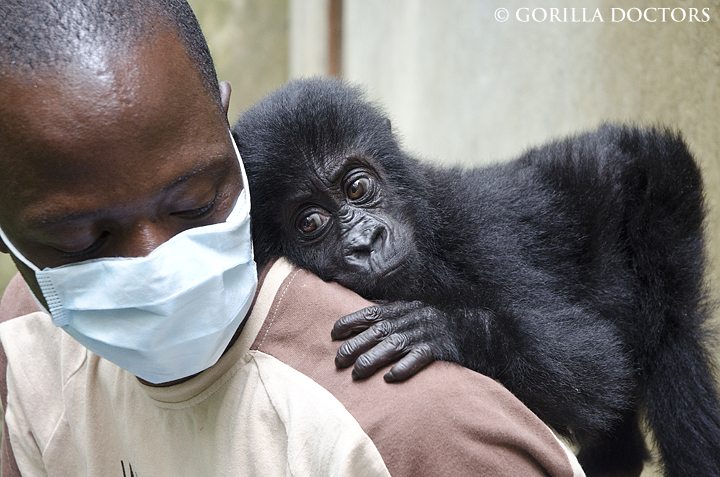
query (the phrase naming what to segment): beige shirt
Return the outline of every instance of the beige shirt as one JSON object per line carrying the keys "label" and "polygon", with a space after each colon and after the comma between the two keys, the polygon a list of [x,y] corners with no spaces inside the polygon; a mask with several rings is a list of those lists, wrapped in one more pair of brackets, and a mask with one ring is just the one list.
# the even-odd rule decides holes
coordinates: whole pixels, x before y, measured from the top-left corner
{"label": "beige shirt", "polygon": [[133,375],[88,351],[52,323],[46,314],[39,312],[0,324],[0,335],[9,363],[7,376],[8,390],[6,417],[15,459],[23,475],[92,476],[120,475],[159,476],[218,476],[222,475],[275,476],[389,476],[378,450],[356,421],[332,395],[315,382],[269,355],[249,350],[268,310],[263,304],[272,300],[274,293],[271,276],[258,296],[257,303],[239,340],[211,369],[184,383],[169,387],[151,387],[141,384]]}

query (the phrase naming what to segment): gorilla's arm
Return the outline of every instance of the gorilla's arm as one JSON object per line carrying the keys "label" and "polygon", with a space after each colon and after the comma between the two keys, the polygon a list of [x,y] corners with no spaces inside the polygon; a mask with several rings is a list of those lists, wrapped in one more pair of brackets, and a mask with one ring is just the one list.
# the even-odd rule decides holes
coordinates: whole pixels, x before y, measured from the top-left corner
{"label": "gorilla's arm", "polygon": [[343,343],[337,354],[336,363],[340,368],[354,364],[353,377],[357,379],[367,378],[381,367],[397,361],[385,375],[387,382],[406,379],[434,360],[453,361],[499,380],[549,424],[561,432],[567,432],[571,428],[594,434],[605,432],[629,409],[624,394],[632,379],[632,372],[615,327],[600,320],[588,311],[576,306],[558,306],[556,301],[551,309],[544,309],[539,302],[534,307],[493,312],[489,310],[464,308],[444,311],[418,302],[400,302],[369,307],[340,319],[332,331],[334,339],[343,339],[357,332],[361,333]]}

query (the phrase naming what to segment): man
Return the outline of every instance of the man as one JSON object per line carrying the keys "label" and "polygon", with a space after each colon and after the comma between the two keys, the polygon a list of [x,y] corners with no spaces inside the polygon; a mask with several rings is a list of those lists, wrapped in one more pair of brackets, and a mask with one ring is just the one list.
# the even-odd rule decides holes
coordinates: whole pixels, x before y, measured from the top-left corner
{"label": "man", "polygon": [[248,189],[226,118],[230,85],[218,84],[205,42],[189,6],[182,0],[76,0],[58,1],[2,0],[0,14],[0,251],[11,254],[21,274],[7,289],[0,310],[0,340],[8,363],[1,365],[5,424],[2,454],[3,475],[359,475],[580,475],[576,461],[535,416],[499,385],[483,376],[447,363],[436,363],[406,383],[391,386],[376,378],[354,383],[347,372],[334,369],[335,349],[328,332],[336,318],[367,305],[359,296],[279,260],[256,275],[250,246]]}

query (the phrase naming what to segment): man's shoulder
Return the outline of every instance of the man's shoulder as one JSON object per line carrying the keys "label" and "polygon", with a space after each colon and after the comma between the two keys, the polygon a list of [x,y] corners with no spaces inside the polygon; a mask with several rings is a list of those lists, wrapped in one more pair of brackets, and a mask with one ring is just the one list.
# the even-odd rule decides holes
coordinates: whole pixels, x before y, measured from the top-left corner
{"label": "man's shoulder", "polygon": [[392,475],[466,475],[472,468],[474,474],[503,475],[575,475],[577,461],[569,454],[546,425],[501,385],[488,377],[451,363],[437,361],[406,381],[389,384],[382,379],[382,371],[363,381],[353,381],[349,369],[338,370],[333,362],[340,343],[331,339],[330,332],[335,321],[341,317],[372,304],[353,292],[335,283],[325,282],[311,273],[279,260],[274,266],[282,267],[281,283],[275,286],[265,319],[251,348],[274,357],[307,376],[325,388],[343,404],[375,443]]}
{"label": "man's shoulder", "polygon": [[[282,433],[288,449],[289,464],[297,475],[328,475],[333,473],[331,469],[339,470],[340,475],[389,476],[385,463],[374,443],[361,427],[354,417],[330,392],[308,377],[273,357],[258,351],[251,351],[252,360],[262,386],[275,414],[282,424],[282,430],[275,433],[258,433],[256,445],[261,443],[260,439],[278,439]],[[248,414],[258,415],[256,411],[249,410]],[[242,394],[243,389],[236,389],[237,394]]]}
{"label": "man's shoulder", "polygon": [[[362,381],[353,381],[349,369],[337,370],[333,364],[339,342],[331,340],[330,331],[336,319],[371,304],[353,292],[333,283],[324,282],[312,274],[282,259],[267,267],[249,320],[239,340],[248,348],[273,357],[321,386],[345,408],[370,438],[393,475],[574,475],[573,460],[544,424],[501,385],[489,378],[451,363],[436,362],[405,382],[389,384],[384,382],[381,373]],[[18,367],[47,360],[55,383],[62,375],[59,364],[66,370],[74,368],[86,354],[83,348],[54,325],[45,313],[33,313],[39,308],[22,279],[16,276],[3,299],[1,318],[9,321],[0,326],[0,336]],[[295,399],[281,380],[273,382],[281,387],[273,395]],[[42,395],[29,388],[35,386],[24,376],[18,380],[31,391],[25,398]],[[287,374],[280,373],[266,360],[267,379]],[[66,346],[78,346],[77,353],[65,353]],[[43,402],[29,404],[42,410]],[[33,376],[43,379],[33,366]]]}
{"label": "man's shoulder", "polygon": [[54,325],[49,315],[38,311],[12,318],[0,323],[0,342],[4,360],[2,372],[5,384],[12,379],[17,393],[26,393],[28,398],[35,396],[39,398],[46,394],[55,392],[82,366],[87,357],[87,350]]}
{"label": "man's shoulder", "polygon": [[[11,281],[7,287],[0,303],[0,336],[1,348],[11,365],[25,365],[37,367],[40,362],[47,364],[58,364],[59,362],[63,338],[62,330],[54,326],[50,317],[40,309],[31,292],[21,275],[17,274]],[[32,357],[32,363],[25,363],[25,356]],[[84,348],[77,347],[84,355]]]}
{"label": "man's shoulder", "polygon": [[8,383],[12,382],[12,392],[27,409],[47,409],[50,404],[48,397],[59,395],[66,380],[81,367],[87,358],[87,350],[54,325],[49,315],[41,310],[19,273],[12,279],[5,292],[0,307],[0,390],[3,406],[7,406]]}
{"label": "man's shoulder", "polygon": [[18,272],[9,283],[0,301],[0,323],[41,310],[41,309],[33,297],[32,293],[23,279]]}

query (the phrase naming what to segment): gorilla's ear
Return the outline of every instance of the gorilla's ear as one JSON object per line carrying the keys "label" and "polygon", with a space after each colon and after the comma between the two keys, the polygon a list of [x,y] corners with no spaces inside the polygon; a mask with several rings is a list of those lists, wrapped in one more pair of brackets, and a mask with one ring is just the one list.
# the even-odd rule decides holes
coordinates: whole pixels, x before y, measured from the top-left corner
{"label": "gorilla's ear", "polygon": [[388,130],[392,130],[391,122],[389,118],[385,118],[384,121],[384,123]]}

